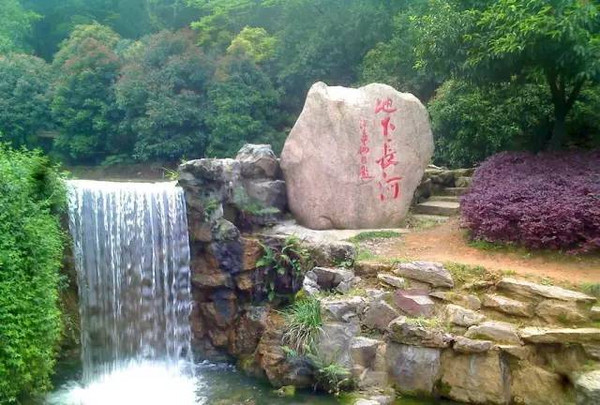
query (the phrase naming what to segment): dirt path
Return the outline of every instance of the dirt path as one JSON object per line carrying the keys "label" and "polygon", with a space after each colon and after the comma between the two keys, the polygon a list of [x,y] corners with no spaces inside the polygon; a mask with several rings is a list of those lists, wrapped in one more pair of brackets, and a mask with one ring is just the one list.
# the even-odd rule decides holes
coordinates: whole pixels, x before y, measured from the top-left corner
{"label": "dirt path", "polygon": [[522,275],[533,275],[539,277],[548,277],[576,284],[587,282],[600,283],[600,255],[583,257],[563,255],[552,253],[531,253],[503,250],[491,251],[473,247],[468,245],[458,224],[458,220],[454,219],[446,223],[429,229],[415,231],[387,243],[381,244],[376,253],[383,256],[420,260],[447,262],[454,262],[472,265],[480,265],[488,269],[505,271],[510,270]]}

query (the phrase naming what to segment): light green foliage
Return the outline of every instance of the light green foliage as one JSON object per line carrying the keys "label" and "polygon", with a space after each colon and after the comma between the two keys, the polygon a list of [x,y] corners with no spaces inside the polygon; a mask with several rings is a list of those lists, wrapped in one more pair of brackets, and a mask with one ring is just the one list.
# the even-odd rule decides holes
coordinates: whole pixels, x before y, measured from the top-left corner
{"label": "light green foliage", "polygon": [[347,240],[353,243],[357,243],[375,239],[384,239],[401,237],[403,235],[394,231],[365,231],[358,234]]}
{"label": "light green foliage", "polygon": [[332,359],[331,353],[321,353],[317,351],[316,353],[309,353],[308,357],[316,368],[315,377],[317,387],[331,394],[338,396],[343,391],[351,390],[354,386],[354,382],[350,370]]}
{"label": "light green foliage", "polygon": [[275,281],[278,276],[285,276],[290,277],[293,283],[298,282],[303,276],[310,266],[311,262],[308,250],[304,247],[299,239],[293,236],[288,236],[280,247],[271,247],[265,244],[261,244],[264,254],[256,263],[257,267],[266,270],[265,279],[266,292],[269,300],[272,301],[276,296],[275,285]]}
{"label": "light green foliage", "polygon": [[276,151],[281,150],[285,136],[276,130],[280,118],[278,114],[279,94],[274,88],[269,78],[257,65],[244,54],[229,55],[222,60],[219,67],[217,79],[208,91],[210,110],[206,120],[210,133],[208,141],[207,155],[214,157],[234,157],[238,150],[246,143],[271,143]]}
{"label": "light green foliage", "polygon": [[203,156],[206,145],[207,133],[205,124],[207,83],[212,74],[212,65],[200,49],[195,46],[191,31],[170,32],[163,31],[157,34],[144,38],[125,52],[125,63],[122,70],[122,74],[116,86],[117,104],[125,111],[125,117],[121,125],[121,131],[135,140],[134,154],[137,159],[144,160],[158,159],[175,160],[186,154],[197,156]]}
{"label": "light green foliage", "polygon": [[455,283],[459,285],[474,281],[491,279],[497,277],[492,273],[488,272],[488,270],[482,266],[474,266],[465,264],[450,262],[446,262],[448,263],[444,263],[444,267],[450,272]]}
{"label": "light green foliage", "polygon": [[55,143],[58,150],[66,154],[69,159],[76,161],[85,160],[95,162],[99,162],[113,151],[128,151],[128,146],[117,133],[120,114],[115,101],[114,86],[119,74],[120,62],[113,49],[120,38],[109,28],[97,24],[77,26],[68,39],[62,45],[53,62],[53,68],[58,74],[53,87],[52,112],[55,119],[60,126],[59,135]]}
{"label": "light green foliage", "polygon": [[585,282],[580,285],[581,290],[590,295],[600,298],[600,283]]}
{"label": "light green foliage", "polygon": [[27,48],[26,43],[26,39],[31,30],[32,24],[41,17],[37,14],[24,8],[19,0],[0,0],[0,54],[5,54],[9,52],[25,50]]}
{"label": "light green foliage", "polygon": [[50,98],[48,94],[51,79],[49,66],[43,60],[36,57],[23,54],[10,54],[5,56],[0,56],[0,135],[4,141],[9,141],[14,146],[26,146],[30,147],[40,145],[36,136],[39,130],[46,130],[51,128],[50,106]]}
{"label": "light green foliage", "polygon": [[264,28],[247,26],[233,39],[230,45],[227,49],[227,53],[233,55],[240,55],[240,54],[249,56],[253,62],[260,63],[272,58],[274,54],[276,41],[274,37],[269,35]]}
{"label": "light green foliage", "polygon": [[56,213],[60,212],[65,204],[65,192],[62,180],[57,173],[40,154],[13,151],[4,146],[0,146],[0,391],[0,403],[7,404],[44,391],[50,387],[49,379],[54,363],[55,348],[60,334],[60,314],[57,306],[59,277],[63,248],[63,236]]}
{"label": "light green foliage", "polygon": [[282,343],[298,354],[305,354],[313,352],[318,337],[321,331],[322,323],[320,301],[313,297],[307,297],[297,300],[282,312],[287,324],[282,339]]}

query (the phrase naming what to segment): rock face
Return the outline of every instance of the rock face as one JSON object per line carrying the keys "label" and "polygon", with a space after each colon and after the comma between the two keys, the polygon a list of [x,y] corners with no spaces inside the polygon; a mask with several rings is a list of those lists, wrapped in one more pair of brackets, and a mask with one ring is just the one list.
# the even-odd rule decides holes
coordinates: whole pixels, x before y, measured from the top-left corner
{"label": "rock face", "polygon": [[497,342],[516,343],[521,343],[515,327],[511,324],[505,322],[493,321],[489,321],[479,325],[470,327],[465,335],[467,338],[484,339],[492,340]]}
{"label": "rock face", "polygon": [[434,287],[453,287],[454,283],[450,273],[440,263],[417,261],[416,262],[404,263],[400,263],[395,271],[395,273],[401,276],[426,283],[431,285]]}
{"label": "rock face", "polygon": [[441,349],[426,348],[392,343],[388,345],[386,356],[391,379],[401,392],[412,394],[431,395],[432,393],[440,371],[440,361]]}
{"label": "rock face", "polygon": [[565,301],[570,301],[588,303],[592,303],[596,301],[596,297],[589,296],[580,292],[569,290],[560,287],[552,286],[547,286],[526,281],[509,278],[503,278],[498,284],[498,288],[505,290],[527,297],[540,297]]}
{"label": "rock face", "polygon": [[508,385],[508,368],[503,362],[498,353],[490,352],[483,354],[473,354],[469,355],[455,354],[450,351],[444,351],[442,358],[442,387],[447,387],[448,391],[442,394],[457,401],[487,404],[507,404],[510,400],[510,391]]}
{"label": "rock face", "polygon": [[591,405],[600,403],[600,370],[593,371],[583,374],[575,381],[575,385],[578,405]]}
{"label": "rock face", "polygon": [[345,228],[350,229],[387,227],[398,226],[407,213],[415,190],[433,153],[433,139],[426,109],[413,95],[398,92],[388,85],[373,84],[357,89],[334,87],[318,82],[312,86],[308,94],[303,111],[287,139],[281,155],[281,166],[287,186],[290,209],[300,224],[315,229]]}

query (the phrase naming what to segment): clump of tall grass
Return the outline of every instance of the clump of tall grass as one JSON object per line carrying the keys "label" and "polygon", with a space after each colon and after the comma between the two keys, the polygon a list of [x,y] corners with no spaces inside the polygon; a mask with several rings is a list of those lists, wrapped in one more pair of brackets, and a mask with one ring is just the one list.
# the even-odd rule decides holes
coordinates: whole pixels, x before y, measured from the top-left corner
{"label": "clump of tall grass", "polygon": [[283,313],[286,323],[286,328],[282,339],[283,343],[299,353],[306,353],[311,351],[315,344],[319,334],[322,329],[321,307],[318,299],[311,297],[306,297],[296,301],[286,309]]}

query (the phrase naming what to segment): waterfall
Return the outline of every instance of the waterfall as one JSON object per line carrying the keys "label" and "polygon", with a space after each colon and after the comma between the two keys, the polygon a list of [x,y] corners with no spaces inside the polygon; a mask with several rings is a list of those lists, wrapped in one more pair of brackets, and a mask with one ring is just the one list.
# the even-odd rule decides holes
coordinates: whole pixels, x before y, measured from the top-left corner
{"label": "waterfall", "polygon": [[189,320],[191,310],[190,257],[186,211],[183,191],[173,183],[123,183],[75,180],[69,182],[69,226],[74,245],[74,253],[79,285],[83,378],[83,383],[89,383],[103,376],[117,372],[133,362],[157,362],[175,367],[187,366],[187,373],[192,373],[191,330]]}

